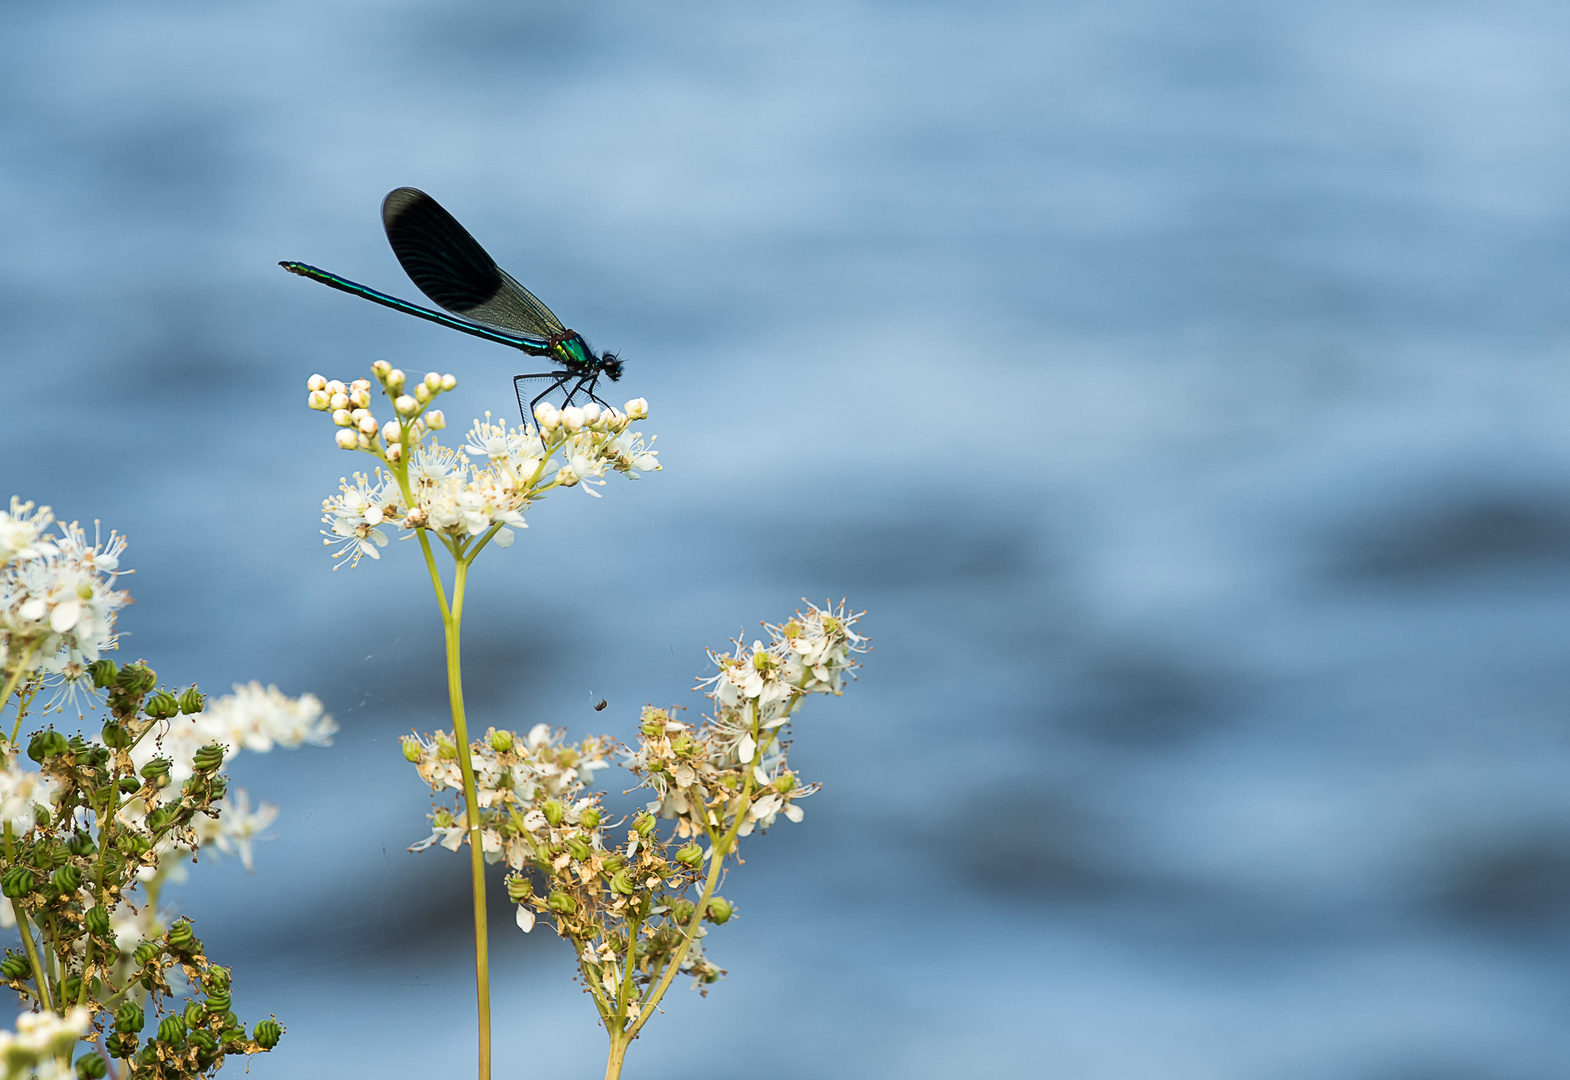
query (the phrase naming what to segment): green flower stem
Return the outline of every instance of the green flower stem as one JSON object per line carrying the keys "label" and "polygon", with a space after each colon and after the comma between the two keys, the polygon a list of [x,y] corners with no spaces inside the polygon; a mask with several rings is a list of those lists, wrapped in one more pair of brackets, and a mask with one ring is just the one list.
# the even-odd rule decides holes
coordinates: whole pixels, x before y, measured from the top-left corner
{"label": "green flower stem", "polygon": [[[17,662],[15,670],[0,689],[0,709],[11,698],[23,676],[29,669],[31,659],[39,644],[35,641]],[[15,723],[9,741],[14,745],[18,738],[22,721],[26,713],[26,703],[19,696]]]}
{"label": "green flower stem", "polygon": [[[54,1012],[54,1007],[45,973],[32,934],[31,926],[24,910],[13,900],[12,905],[26,953],[33,971],[35,983],[38,989],[40,1001],[46,1010]],[[8,821],[4,827],[4,845],[7,862],[14,862],[15,855],[13,826]]]}

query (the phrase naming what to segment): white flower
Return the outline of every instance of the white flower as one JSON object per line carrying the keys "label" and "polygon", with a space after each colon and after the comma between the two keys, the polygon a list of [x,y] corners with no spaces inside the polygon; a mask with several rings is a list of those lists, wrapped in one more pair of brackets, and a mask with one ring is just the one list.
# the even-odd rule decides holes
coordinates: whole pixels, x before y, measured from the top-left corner
{"label": "white flower", "polygon": [[57,792],[55,782],[39,773],[23,769],[13,760],[6,762],[5,767],[0,769],[0,823],[9,825],[17,835],[27,835],[35,826],[33,806],[39,805],[48,809]]}
{"label": "white flower", "polygon": [[377,548],[386,546],[388,538],[378,526],[389,516],[401,517],[396,487],[379,470],[374,481],[362,473],[355,473],[353,486],[345,479],[341,480],[340,494],[323,502],[324,515],[322,521],[332,528],[323,531],[325,545],[334,549],[334,560],[347,558],[350,566],[355,566],[363,555],[379,560]]}
{"label": "white flower", "polygon": [[[231,796],[227,796],[216,805],[220,812],[215,824],[217,828],[210,837],[204,837],[204,842],[215,842],[218,849],[226,854],[238,854],[247,872],[254,872],[252,846],[254,841],[261,838],[260,834],[274,822],[279,814],[279,807],[262,802],[254,812],[250,811],[249,797],[244,789],[239,789]],[[199,816],[197,820],[210,822],[214,819]]]}
{"label": "white flower", "polygon": [[36,508],[32,502],[24,502],[14,495],[10,498],[10,512],[0,511],[0,567],[12,561],[39,558],[54,554],[54,545],[43,538],[44,534],[54,517],[49,507]]}

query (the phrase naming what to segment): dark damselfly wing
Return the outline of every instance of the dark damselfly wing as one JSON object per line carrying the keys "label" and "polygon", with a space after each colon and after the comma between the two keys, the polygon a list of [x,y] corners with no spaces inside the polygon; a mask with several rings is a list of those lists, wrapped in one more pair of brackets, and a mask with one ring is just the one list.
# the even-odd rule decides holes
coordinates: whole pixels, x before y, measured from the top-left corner
{"label": "dark damselfly wing", "polygon": [[566,333],[564,326],[542,302],[498,266],[462,225],[430,196],[418,190],[406,187],[393,190],[385,199],[382,208],[384,227],[391,247],[407,275],[425,295],[442,308],[467,319],[513,333],[550,340]]}

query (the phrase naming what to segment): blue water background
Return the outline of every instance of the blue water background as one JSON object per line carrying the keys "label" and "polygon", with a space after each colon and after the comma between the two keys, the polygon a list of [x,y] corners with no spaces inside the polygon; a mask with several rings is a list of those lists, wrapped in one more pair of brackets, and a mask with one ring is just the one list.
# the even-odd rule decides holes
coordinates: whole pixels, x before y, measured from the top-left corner
{"label": "blue water background", "polygon": [[[730,976],[704,1000],[680,987],[632,1052],[627,1078],[1028,1076],[1085,1080],[1540,1080],[1570,1072],[1570,7],[1548,3],[631,4],[16,2],[0,7],[0,487],[131,536],[126,648],[174,683],[258,680],[320,695],[343,728],[334,748],[240,758],[234,780],[284,810],[250,877],[233,861],[201,869],[175,896],[236,975],[241,1014],[279,1013],[290,1033],[256,1078],[465,1076],[473,1057],[463,860],[440,851],[408,855],[429,804],[395,740],[445,723],[437,615],[412,546],[334,574],[317,534],[320,500],[365,459],[340,453],[303,397],[311,372],[352,379],[376,358],[460,376],[447,415],[507,414],[520,357],[285,275],[275,262],[295,258],[413,297],[379,230],[380,196],[405,183],[431,191],[570,324],[628,361],[617,395],[649,398],[665,472],[547,501],[514,547],[481,558],[466,633],[472,722],[630,735],[642,702],[685,702],[711,648],[808,598],[849,597],[877,642],[859,686],[803,711],[793,761],[825,790],[764,839],[726,888],[741,916],[709,940]],[[498,1078],[599,1076],[604,1041],[559,940],[519,934],[496,908]]]}

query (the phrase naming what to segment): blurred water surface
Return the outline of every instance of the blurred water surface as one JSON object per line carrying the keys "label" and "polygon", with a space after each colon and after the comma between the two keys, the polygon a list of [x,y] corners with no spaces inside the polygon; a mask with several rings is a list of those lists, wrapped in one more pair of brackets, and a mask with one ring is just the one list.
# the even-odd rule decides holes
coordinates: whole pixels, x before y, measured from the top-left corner
{"label": "blurred water surface", "polygon": [[[517,356],[284,275],[276,260],[297,258],[412,297],[379,229],[378,200],[398,184],[429,189],[570,325],[627,358],[626,393],[650,398],[666,471],[592,501],[570,493],[541,507],[514,548],[482,559],[468,625],[470,714],[479,727],[550,722],[630,737],[640,703],[684,701],[704,651],[809,597],[849,596],[877,642],[860,685],[804,711],[793,761],[826,790],[762,842],[727,889],[742,915],[710,941],[731,976],[705,1000],[681,992],[632,1053],[628,1078],[1036,1076],[1082,1080],[1522,1080],[1570,1075],[1570,300],[1569,8],[1547,3],[714,4],[14,2],[0,8],[0,351],[8,406],[0,435],[2,487],[131,535],[127,649],[176,682],[260,679],[320,695],[344,727],[334,748],[237,761],[234,778],[284,811],[253,878],[231,862],[201,870],[180,897],[215,953],[235,963],[240,1011],[278,1011],[290,1034],[255,1077],[464,1075],[472,1055],[462,863],[443,852],[407,855],[427,805],[395,738],[445,723],[436,614],[411,548],[333,575],[316,533],[319,501],[355,466],[302,401],[309,373],[354,377],[373,359],[460,375],[449,417],[506,412]],[[498,1077],[599,1075],[603,1039],[555,938],[518,935],[498,908]]]}

